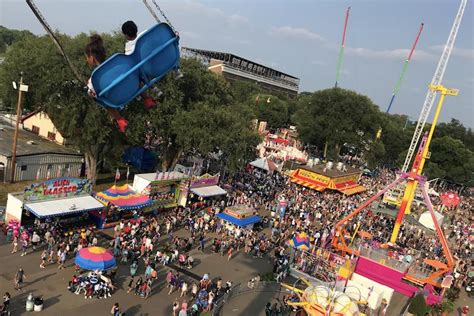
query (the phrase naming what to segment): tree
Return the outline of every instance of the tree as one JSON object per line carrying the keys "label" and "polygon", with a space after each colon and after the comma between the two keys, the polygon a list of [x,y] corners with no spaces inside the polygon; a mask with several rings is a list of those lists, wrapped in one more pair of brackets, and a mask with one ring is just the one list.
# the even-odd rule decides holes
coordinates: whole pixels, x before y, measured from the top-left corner
{"label": "tree", "polygon": [[397,163],[400,153],[404,152],[405,156],[402,157],[403,161],[406,155],[406,150],[409,147],[413,132],[412,128],[406,128],[407,117],[403,115],[381,113],[381,136],[380,141],[384,143],[385,153],[380,159],[380,161],[392,166],[400,166],[401,164]]}
{"label": "tree", "polygon": [[[0,97],[6,105],[14,105],[17,97],[11,93],[11,81],[18,80],[18,74],[23,70],[25,83],[30,87],[24,106],[27,111],[41,109],[46,111],[61,134],[74,146],[84,153],[89,179],[95,182],[98,164],[111,153],[120,154],[125,139],[119,134],[103,108],[85,94],[83,83],[77,82],[54,45],[47,36],[28,36],[10,46],[5,55],[5,60],[0,69]],[[84,47],[87,42],[87,34],[81,34],[73,38],[58,34],[70,58],[86,79],[91,71],[85,66],[84,55]],[[116,35],[104,35],[104,40],[110,53],[123,49],[122,38]]]}
{"label": "tree", "polygon": [[279,97],[267,94],[260,94],[250,99],[254,99],[249,102],[250,106],[255,106],[255,112],[257,117],[259,121],[266,121],[269,128],[274,129],[286,127],[289,121],[288,106],[287,102],[279,98]]}
{"label": "tree", "polygon": [[431,157],[426,164],[425,173],[431,178],[442,176],[451,181],[462,184],[472,182],[474,170],[474,155],[461,141],[448,136],[433,139],[430,146]]}
{"label": "tree", "polygon": [[0,25],[0,55],[4,54],[8,48],[9,46],[18,41],[19,41],[28,36],[32,36],[34,35],[30,32],[25,30],[19,31],[21,30],[14,30],[6,28]]}
{"label": "tree", "polygon": [[182,59],[181,65],[184,77],[177,81],[170,75],[160,83],[160,89],[164,92],[164,96],[157,108],[144,113],[140,112],[130,116],[130,132],[126,135],[137,142],[147,137],[160,153],[162,169],[169,170],[173,168],[183,153],[190,151],[204,155],[221,150],[226,157],[230,168],[233,169],[242,166],[259,141],[258,135],[252,130],[251,121],[254,117],[249,107],[235,102],[234,92],[228,83],[221,78],[210,72],[200,63],[193,59]]}
{"label": "tree", "polygon": [[367,97],[348,90],[337,88],[316,91],[311,97],[302,99],[302,103],[299,110],[294,114],[293,119],[297,126],[298,131],[303,141],[310,144],[319,146],[320,148],[324,147],[326,143],[333,149],[331,155],[334,159],[338,155],[341,147],[344,143],[360,146],[371,142],[374,138],[380,124],[380,120],[379,111],[376,105]]}

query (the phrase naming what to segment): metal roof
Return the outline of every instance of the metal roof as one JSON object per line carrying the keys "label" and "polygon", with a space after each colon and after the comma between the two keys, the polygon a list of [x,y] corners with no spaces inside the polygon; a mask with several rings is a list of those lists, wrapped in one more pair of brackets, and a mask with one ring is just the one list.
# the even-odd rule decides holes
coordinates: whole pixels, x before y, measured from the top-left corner
{"label": "metal roof", "polygon": [[[47,140],[35,134],[20,129],[19,131],[17,145],[17,156],[22,156],[42,154],[52,153],[56,154],[81,155],[83,154],[72,148],[63,146]],[[0,155],[8,157],[12,157],[12,150],[14,131],[14,127],[12,126],[0,123]]]}

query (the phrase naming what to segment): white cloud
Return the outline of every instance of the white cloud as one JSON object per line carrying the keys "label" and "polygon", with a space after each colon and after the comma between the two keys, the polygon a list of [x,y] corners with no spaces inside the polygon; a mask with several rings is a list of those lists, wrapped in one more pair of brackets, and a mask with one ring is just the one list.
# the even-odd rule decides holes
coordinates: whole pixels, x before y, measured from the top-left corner
{"label": "white cloud", "polygon": [[249,19],[243,16],[236,14],[234,14],[228,17],[228,18],[231,23],[237,25],[243,25],[250,24],[250,23]]}
{"label": "white cloud", "polygon": [[328,64],[327,63],[321,60],[312,60],[310,63],[314,65],[320,66],[324,66]]}
{"label": "white cloud", "polygon": [[[461,57],[463,58],[474,59],[474,49],[459,48],[455,47],[454,47],[452,51],[452,55],[455,56]],[[442,52],[445,46],[446,45],[435,45],[430,47],[430,49],[431,49],[438,52]]]}
{"label": "white cloud", "polygon": [[[374,50],[366,48],[358,48],[346,47],[345,51],[349,55],[353,55],[367,58],[380,59],[398,59],[403,60],[407,58],[409,54],[410,50],[406,49],[399,48],[401,49],[385,50]],[[436,56],[432,54],[422,50],[416,50],[414,53],[412,58],[415,60],[436,60]]]}
{"label": "white cloud", "polygon": [[198,39],[202,37],[198,34],[194,32],[188,31],[181,31],[180,33],[179,31],[180,37],[188,39]]}
{"label": "white cloud", "polygon": [[271,36],[272,35],[279,36],[285,38],[297,39],[312,40],[320,41],[324,40],[323,37],[316,33],[304,28],[300,28],[288,26],[283,26],[281,27],[272,27],[270,31]]}
{"label": "white cloud", "polygon": [[217,8],[211,7],[197,1],[187,0],[179,3],[175,3],[175,9],[179,11],[181,14],[186,13],[191,14],[189,15],[200,17],[200,19],[208,19],[218,24],[222,21],[232,26],[250,25],[250,21],[246,17],[236,14],[228,15],[222,10]]}

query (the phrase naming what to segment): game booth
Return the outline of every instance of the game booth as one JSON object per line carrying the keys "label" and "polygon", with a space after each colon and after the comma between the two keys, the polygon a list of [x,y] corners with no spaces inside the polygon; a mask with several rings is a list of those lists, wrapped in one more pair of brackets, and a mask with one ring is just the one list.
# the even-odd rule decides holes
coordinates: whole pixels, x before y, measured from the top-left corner
{"label": "game booth", "polygon": [[127,184],[120,186],[115,185],[104,191],[96,193],[94,196],[106,206],[106,211],[102,212],[100,227],[110,227],[122,219],[127,219],[131,218],[140,211],[143,212],[150,212],[154,210],[153,200],[152,200],[145,195],[137,193]]}
{"label": "game booth", "polygon": [[180,206],[185,206],[187,197],[187,188],[189,184],[189,176],[183,173],[175,171],[163,172],[140,174],[135,174],[132,188],[134,191],[146,196],[154,202],[154,209],[168,209]]}
{"label": "game booth", "polygon": [[226,208],[223,212],[217,214],[217,217],[220,218],[224,226],[227,231],[232,231],[238,227],[245,229],[253,229],[255,224],[261,222],[261,218],[258,214],[256,210],[248,206],[244,205],[235,205]]}
{"label": "game booth", "polygon": [[29,185],[22,193],[9,193],[7,202],[6,213],[6,223],[14,222],[22,226],[29,226],[34,224],[36,220],[43,221],[50,221],[54,219],[60,221],[63,227],[69,227],[73,228],[99,224],[102,213],[104,209],[104,205],[91,196],[92,186],[91,182],[86,179],[64,177]]}
{"label": "game booth", "polygon": [[350,166],[347,166],[340,162],[335,165],[331,162],[324,164],[318,164],[314,165],[311,161],[310,165],[301,166],[291,174],[291,182],[316,190],[321,192],[327,189],[335,190],[347,195],[351,195],[362,192],[366,190],[364,186],[357,184],[361,175],[361,170]]}
{"label": "game booth", "polygon": [[203,205],[207,203],[214,202],[221,200],[226,197],[227,191],[218,186],[220,174],[213,175],[207,174],[203,175],[198,177],[193,177],[190,184],[190,190],[187,203],[192,206],[199,205]]}

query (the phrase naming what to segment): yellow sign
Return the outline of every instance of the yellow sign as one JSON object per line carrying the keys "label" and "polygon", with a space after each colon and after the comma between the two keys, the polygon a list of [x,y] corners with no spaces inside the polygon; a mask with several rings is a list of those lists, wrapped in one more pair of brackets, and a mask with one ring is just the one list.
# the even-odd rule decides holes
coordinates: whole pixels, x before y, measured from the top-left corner
{"label": "yellow sign", "polygon": [[331,178],[326,177],[310,171],[302,169],[299,169],[298,175],[305,177],[314,181],[316,181],[327,185],[329,183],[330,179]]}
{"label": "yellow sign", "polygon": [[351,181],[357,182],[358,178],[358,174],[354,174],[352,175],[341,177],[334,178],[333,180],[335,184],[338,184]]}

